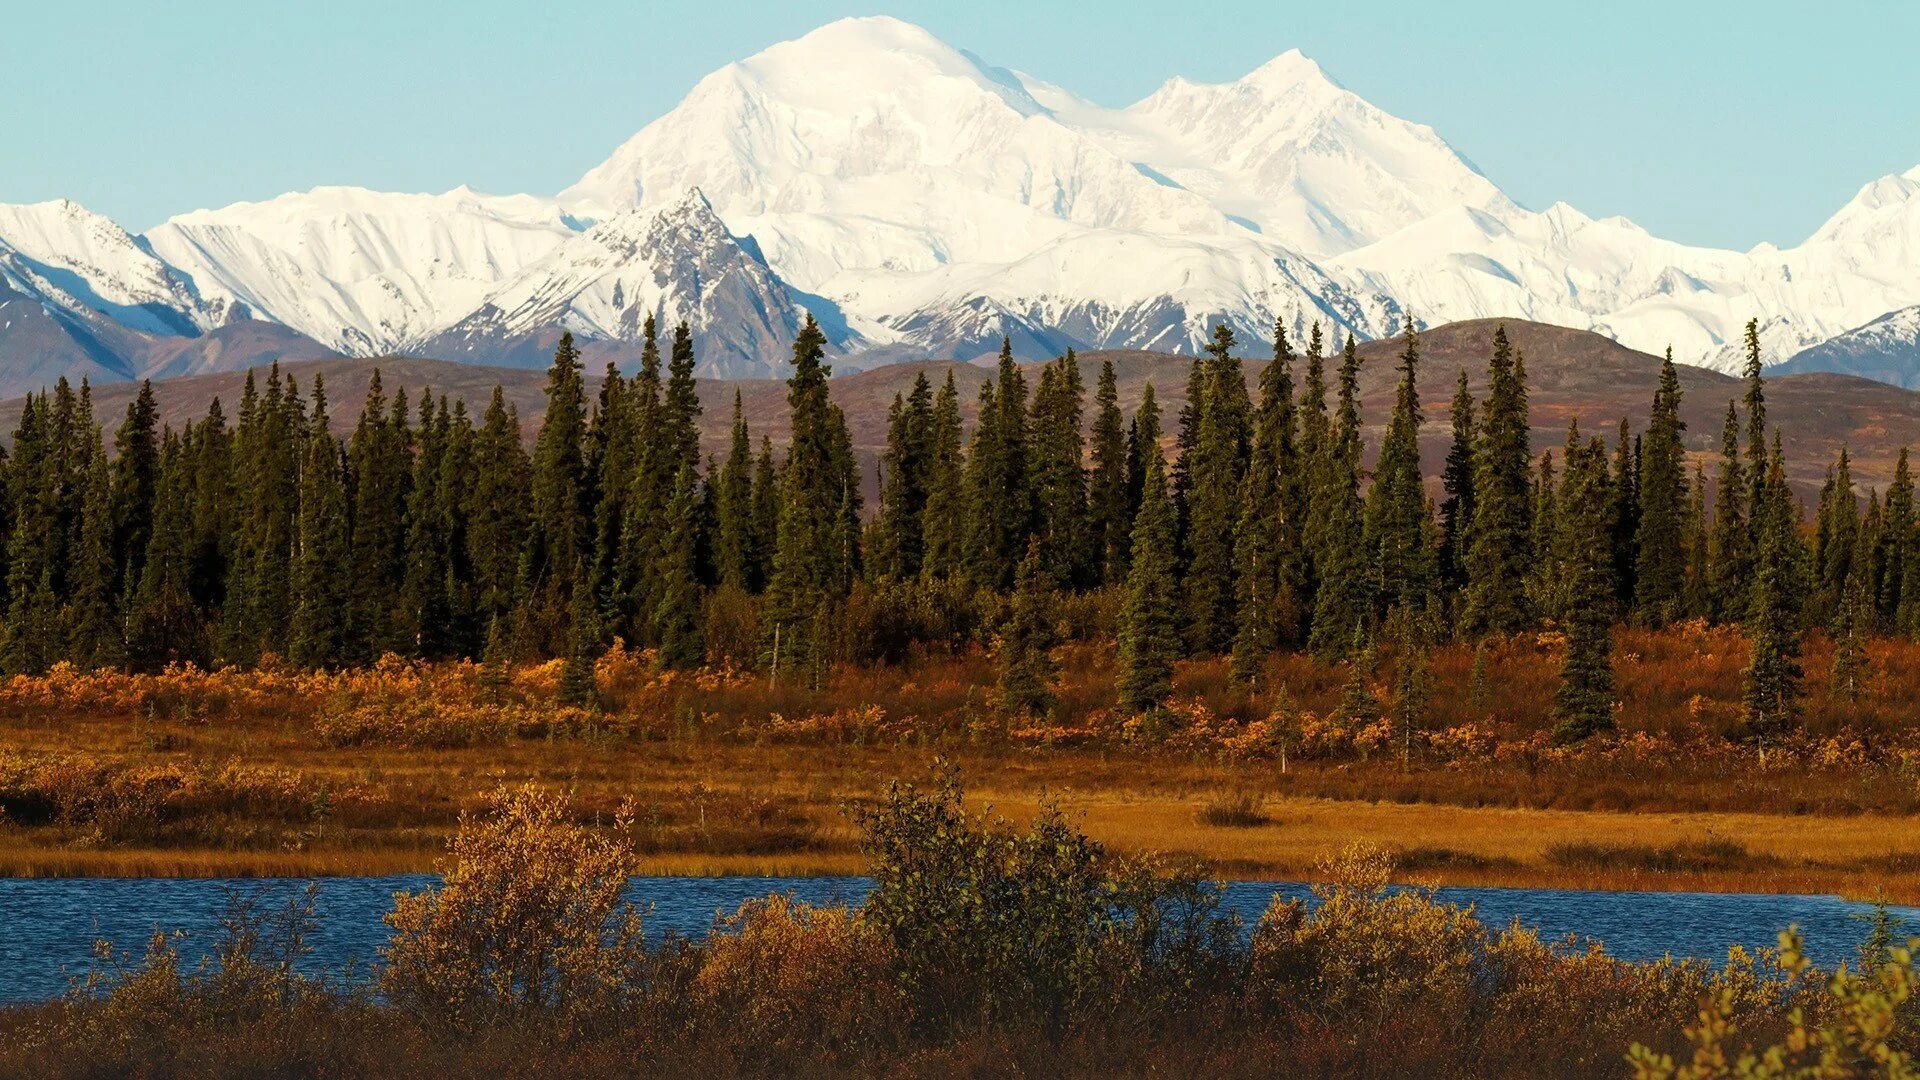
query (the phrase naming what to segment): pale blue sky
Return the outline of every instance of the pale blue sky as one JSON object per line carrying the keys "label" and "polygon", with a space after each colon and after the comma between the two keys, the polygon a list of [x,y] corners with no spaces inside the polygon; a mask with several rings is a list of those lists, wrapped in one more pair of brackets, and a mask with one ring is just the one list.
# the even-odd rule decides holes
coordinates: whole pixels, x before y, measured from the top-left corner
{"label": "pale blue sky", "polygon": [[1137,99],[1174,73],[1209,81],[1234,78],[1288,47],[1299,47],[1343,83],[1390,112],[1430,124],[1519,201],[1538,208],[1560,198],[1595,216],[1622,214],[1671,239],[1743,247],[1764,240],[1795,244],[1870,179],[1920,164],[1920,92],[1913,60],[1920,6],[1907,3],[1664,3],[1322,2],[1191,0],[1152,5],[1006,0],[958,3],[737,0],[661,3],[211,0],[82,3],[12,0],[0,16],[0,202],[70,196],[139,230],[181,211],[330,183],[437,192],[464,182],[484,191],[553,193],[578,177],[715,67],[843,15],[885,13],[920,23],[951,43],[1113,105]]}

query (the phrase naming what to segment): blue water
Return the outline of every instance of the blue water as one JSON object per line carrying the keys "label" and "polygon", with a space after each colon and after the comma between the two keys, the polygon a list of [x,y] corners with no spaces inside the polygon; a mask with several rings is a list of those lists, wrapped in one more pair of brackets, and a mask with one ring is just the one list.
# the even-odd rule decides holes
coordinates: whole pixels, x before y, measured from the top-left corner
{"label": "blue water", "polygon": [[[234,881],[199,879],[0,879],[0,1003],[41,1000],[60,994],[93,963],[94,943],[103,939],[137,956],[156,929],[186,932],[178,947],[190,965],[210,948],[232,895],[246,896],[271,909],[306,886],[304,880]],[[1602,940],[1613,954],[1630,959],[1653,959],[1665,954],[1721,961],[1730,946],[1771,947],[1780,928],[1798,924],[1816,961],[1827,965],[1849,956],[1865,935],[1868,906],[1829,896],[1614,892],[1542,889],[1452,888],[1439,890],[1443,901],[1474,905],[1485,923],[1500,928],[1517,919],[1552,939],[1571,934]],[[716,913],[733,911],[745,900],[781,891],[813,903],[858,903],[869,888],[864,878],[663,877],[635,879],[632,898],[650,907],[649,931],[699,935],[711,928]],[[317,879],[319,924],[305,968],[312,974],[364,973],[377,958],[394,892],[419,890],[435,881],[430,875]],[[1226,888],[1225,905],[1252,921],[1275,895],[1308,897],[1308,887],[1293,883],[1233,882]],[[1908,932],[1920,933],[1920,909],[1901,908]]]}

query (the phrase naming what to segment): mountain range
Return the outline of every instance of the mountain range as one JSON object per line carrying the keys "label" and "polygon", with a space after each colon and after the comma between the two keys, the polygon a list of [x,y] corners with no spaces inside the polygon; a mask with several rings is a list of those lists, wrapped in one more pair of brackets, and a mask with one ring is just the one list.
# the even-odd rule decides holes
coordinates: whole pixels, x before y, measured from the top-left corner
{"label": "mountain range", "polygon": [[1279,322],[1300,333],[1313,321],[1371,340],[1391,335],[1408,316],[1421,326],[1505,316],[1591,331],[1721,372],[1738,367],[1744,323],[1757,318],[1767,359],[1909,383],[1920,370],[1920,168],[1871,182],[1799,246],[1734,252],[1663,241],[1623,218],[1593,219],[1562,203],[1537,212],[1517,204],[1432,130],[1376,109],[1294,50],[1227,84],[1174,79],[1127,108],[1109,108],[951,46],[905,21],[844,19],[715,71],[564,192],[545,195],[397,194],[337,186],[180,215],[139,236],[69,201],[0,207],[0,393],[18,393],[64,375],[102,382],[236,370],[265,360],[397,354],[515,367],[544,365],[560,332],[573,331],[591,360],[632,364],[647,315],[695,326],[703,376],[777,376],[795,328],[810,313],[823,324],[842,370],[927,358],[977,359],[1008,339],[1024,358],[1075,348],[1192,352],[1224,320],[1256,354]]}

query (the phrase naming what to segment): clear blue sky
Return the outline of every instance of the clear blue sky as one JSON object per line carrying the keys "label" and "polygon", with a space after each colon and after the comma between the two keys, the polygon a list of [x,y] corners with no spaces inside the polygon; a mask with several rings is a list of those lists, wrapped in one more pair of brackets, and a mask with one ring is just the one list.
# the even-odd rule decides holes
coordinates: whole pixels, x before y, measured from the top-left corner
{"label": "clear blue sky", "polygon": [[1913,57],[1920,7],[1906,3],[1647,3],[1319,2],[1190,0],[1155,5],[1017,0],[840,3],[815,0],[590,3],[409,0],[101,2],[14,1],[0,20],[0,202],[70,196],[139,230],[175,212],[330,183],[433,192],[464,183],[492,192],[557,192],[675,101],[706,71],[842,15],[886,13],[920,23],[951,43],[1113,105],[1137,99],[1173,73],[1210,81],[1234,78],[1288,47],[1299,47],[1346,85],[1390,112],[1431,125],[1519,201],[1536,208],[1562,198],[1592,215],[1624,214],[1674,240],[1744,247],[1763,240],[1795,244],[1869,179],[1920,164],[1920,98]]}

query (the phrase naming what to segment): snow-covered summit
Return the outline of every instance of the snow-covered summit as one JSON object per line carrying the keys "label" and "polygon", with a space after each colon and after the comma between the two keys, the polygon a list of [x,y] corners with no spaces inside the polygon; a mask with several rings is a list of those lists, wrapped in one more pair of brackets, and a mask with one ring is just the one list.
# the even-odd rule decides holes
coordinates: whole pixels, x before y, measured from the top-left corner
{"label": "snow-covered summit", "polygon": [[1733,251],[1674,243],[1617,216],[1596,218],[1562,202],[1538,211],[1519,206],[1431,127],[1381,111],[1292,48],[1228,82],[1174,77],[1133,104],[1112,108],[943,41],[910,22],[879,17],[840,20],[714,71],[559,195],[397,194],[341,185],[181,214],[140,238],[67,202],[0,208],[0,287],[12,300],[147,335],[195,336],[245,317],[271,321],[345,353],[438,352],[476,361],[530,362],[562,329],[621,354],[648,313],[689,320],[705,341],[702,370],[773,373],[799,316],[817,314],[849,357],[977,356],[1008,335],[1026,355],[1077,346],[1197,349],[1216,320],[1252,339],[1315,319],[1364,337],[1392,333],[1409,312],[1421,325],[1499,315],[1604,331],[1628,345],[1711,366],[1736,367],[1742,326],[1758,318],[1770,362],[1920,302],[1920,166],[1867,184],[1804,242]]}

